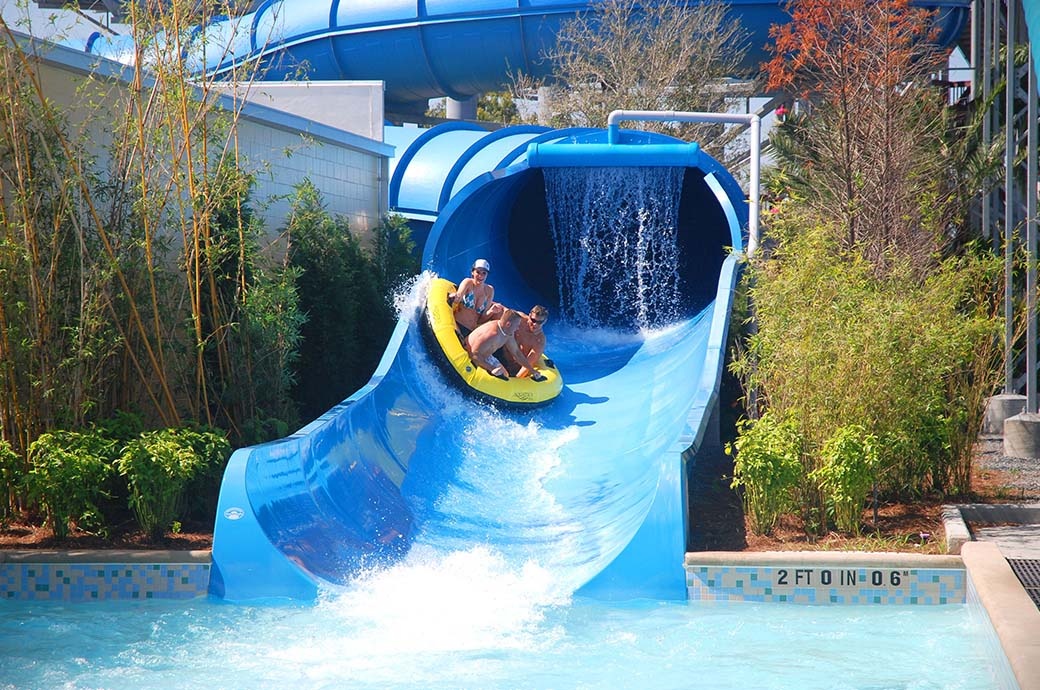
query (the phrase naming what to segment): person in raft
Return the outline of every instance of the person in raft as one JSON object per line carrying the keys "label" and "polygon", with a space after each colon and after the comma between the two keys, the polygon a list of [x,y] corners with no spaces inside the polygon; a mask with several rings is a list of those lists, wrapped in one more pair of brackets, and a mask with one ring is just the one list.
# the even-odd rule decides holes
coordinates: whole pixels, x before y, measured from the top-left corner
{"label": "person in raft", "polygon": [[[509,380],[509,372],[493,354],[502,347],[508,355],[522,362],[524,357],[515,338],[516,333],[521,324],[522,316],[512,309],[505,309],[498,321],[490,321],[477,326],[467,337],[465,342],[466,348],[475,363],[495,376],[504,380]],[[524,366],[520,368],[518,376],[530,375],[535,381],[541,381],[545,378],[533,367]]]}
{"label": "person in raft", "polygon": [[[543,329],[549,315],[548,309],[541,305],[536,305],[526,314],[521,314],[521,324],[515,334],[515,339],[523,356],[520,360],[509,358],[508,367],[513,376],[521,372],[523,367],[527,367],[528,371],[534,371],[545,349],[546,343],[546,337]],[[551,360],[546,360],[549,367],[553,366]]]}
{"label": "person in raft", "polygon": [[490,263],[485,259],[476,259],[471,270],[471,277],[463,279],[455,292],[448,295],[449,303],[453,305],[456,323],[468,333],[476,329],[478,325],[499,318],[503,308],[494,302],[494,287],[486,282],[490,269]]}

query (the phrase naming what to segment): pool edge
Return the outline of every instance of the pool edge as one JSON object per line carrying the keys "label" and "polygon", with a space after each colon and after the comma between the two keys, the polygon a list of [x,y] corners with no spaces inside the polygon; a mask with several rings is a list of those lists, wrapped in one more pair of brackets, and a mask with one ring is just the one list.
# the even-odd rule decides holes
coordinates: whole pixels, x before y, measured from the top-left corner
{"label": "pool edge", "polygon": [[0,563],[90,563],[106,564],[155,563],[209,563],[211,559],[211,549],[191,550],[144,550],[122,549],[85,549],[75,550],[13,549],[0,551]]}
{"label": "pool edge", "polygon": [[986,542],[966,542],[961,548],[961,558],[978,595],[988,615],[1021,690],[1040,690],[1040,611],[1027,594],[1005,558],[995,544]]}

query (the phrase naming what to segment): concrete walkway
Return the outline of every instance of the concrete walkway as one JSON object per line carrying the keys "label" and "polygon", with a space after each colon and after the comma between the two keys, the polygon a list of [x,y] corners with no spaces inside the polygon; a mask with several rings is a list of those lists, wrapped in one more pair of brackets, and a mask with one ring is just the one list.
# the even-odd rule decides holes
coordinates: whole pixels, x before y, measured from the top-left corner
{"label": "concrete walkway", "polygon": [[1023,559],[1040,560],[1040,525],[1034,524],[1025,524],[1009,526],[976,528],[972,530],[976,541],[992,542],[997,545],[1003,556],[1008,559]]}
{"label": "concrete walkway", "polygon": [[993,545],[1002,558],[1006,560],[1023,588],[1033,602],[1040,608],[1040,503],[1024,504],[968,504],[948,506],[944,509],[944,527],[950,553],[962,553],[962,547],[971,542],[981,542]]}
{"label": "concrete walkway", "polygon": [[[947,539],[952,552],[959,552],[958,540],[987,542],[996,545],[1001,555],[1010,562],[1016,574],[1035,603],[1040,607],[1040,561],[1040,459],[1012,457],[1004,454],[1005,446],[1001,433],[981,435],[975,447],[975,459],[978,470],[999,472],[1005,483],[1003,489],[1010,502],[1005,504],[956,506],[964,522],[960,525],[947,523]],[[952,517],[948,510],[943,518]]]}

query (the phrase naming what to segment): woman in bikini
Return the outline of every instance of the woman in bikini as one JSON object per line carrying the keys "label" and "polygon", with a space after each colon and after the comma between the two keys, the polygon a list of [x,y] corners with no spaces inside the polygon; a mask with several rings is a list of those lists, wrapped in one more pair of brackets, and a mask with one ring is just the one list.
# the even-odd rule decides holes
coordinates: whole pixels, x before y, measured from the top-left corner
{"label": "woman in bikini", "polygon": [[459,285],[455,293],[449,294],[448,298],[453,305],[457,324],[466,331],[464,335],[473,330],[480,324],[490,320],[497,319],[501,314],[502,308],[494,302],[494,287],[485,282],[491,266],[486,259],[478,259],[473,264],[470,278],[465,278]]}

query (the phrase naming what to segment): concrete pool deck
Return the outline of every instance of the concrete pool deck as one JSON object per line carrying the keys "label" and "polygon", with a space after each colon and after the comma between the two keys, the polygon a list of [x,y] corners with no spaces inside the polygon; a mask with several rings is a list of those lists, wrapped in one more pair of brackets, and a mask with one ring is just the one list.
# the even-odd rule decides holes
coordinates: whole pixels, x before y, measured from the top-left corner
{"label": "concrete pool deck", "polygon": [[982,541],[996,544],[1005,557],[1011,559],[1040,559],[1040,503],[1009,503],[1005,504],[961,504],[944,506],[943,519],[949,553],[958,553],[963,544],[973,541]]}
{"label": "concrete pool deck", "polygon": [[19,550],[0,550],[0,563],[149,563],[211,563],[211,550],[147,550],[113,549],[54,550],[36,549],[21,549]]}

